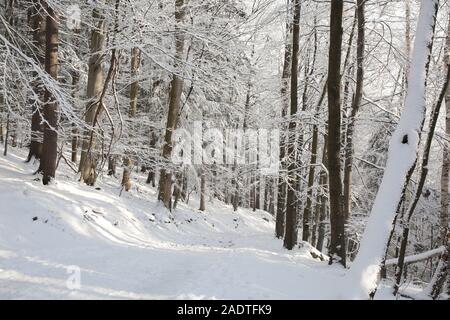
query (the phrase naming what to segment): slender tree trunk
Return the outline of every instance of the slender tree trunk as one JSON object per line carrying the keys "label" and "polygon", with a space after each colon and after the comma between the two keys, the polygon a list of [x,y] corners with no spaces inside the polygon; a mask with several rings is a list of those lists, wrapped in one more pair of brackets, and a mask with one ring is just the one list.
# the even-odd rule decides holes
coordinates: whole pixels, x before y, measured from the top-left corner
{"label": "slender tree trunk", "polygon": [[[149,169],[149,171],[146,183],[152,185],[152,187],[156,187],[155,171],[156,171],[154,166],[150,166]],[[152,150],[151,152],[153,153],[153,149],[155,149],[157,141],[157,136],[154,130],[155,129],[151,129],[150,136],[150,147]],[[152,156],[151,159],[153,161],[156,159]]]}
{"label": "slender tree trunk", "polygon": [[[450,161],[450,150],[449,143],[445,141],[443,151],[443,159],[441,171],[441,199],[439,234],[439,243],[447,248],[446,252],[440,257],[440,262],[436,271],[436,281],[432,287],[431,295],[434,300],[438,298],[443,289],[446,277],[450,280],[449,271],[450,238],[449,229],[449,183]],[[446,136],[450,136],[450,90],[448,87],[445,99],[446,106],[445,129]],[[448,68],[447,64],[450,59],[450,13],[448,19],[448,26],[446,44],[446,67]]]}
{"label": "slender tree trunk", "polygon": [[79,170],[81,173],[81,177],[84,182],[89,185],[94,185],[96,181],[97,176],[96,172],[97,158],[95,154],[95,139],[91,140],[92,132],[96,115],[100,113],[98,109],[103,107],[99,104],[99,99],[103,90],[104,84],[103,64],[106,36],[106,23],[104,15],[98,10],[94,8],[93,15],[96,25],[91,34],[91,56],[88,65],[88,73],[87,96],[90,101],[87,106],[85,117],[86,124],[92,128],[84,130],[80,160]]}
{"label": "slender tree trunk", "polygon": [[[285,231],[285,223],[286,201],[287,189],[285,173],[286,165],[286,143],[288,136],[285,131],[287,126],[282,125],[282,133],[280,137],[280,150],[279,154],[280,162],[280,172],[278,180],[277,200],[277,204],[275,233],[277,238],[283,238]],[[286,117],[289,104],[289,98],[287,95],[289,88],[289,81],[291,64],[292,54],[292,48],[290,36],[291,36],[292,24],[288,13],[286,27],[285,51],[284,54],[284,63],[283,68],[281,89],[282,107],[281,115],[284,122]],[[290,0],[287,0],[287,4],[288,12],[289,13],[290,4]]]}
{"label": "slender tree trunk", "polygon": [[292,53],[291,76],[291,95],[290,111],[291,119],[289,123],[288,152],[288,174],[286,214],[284,247],[291,251],[297,243],[297,207],[296,190],[298,183],[297,161],[295,143],[296,119],[293,119],[297,113],[298,103],[298,80],[299,58],[300,18],[301,4],[300,0],[294,0],[293,40]]}
{"label": "slender tree trunk", "polygon": [[[44,54],[46,42],[46,21],[44,15],[44,10],[42,10],[42,5],[41,0],[34,0],[33,5],[34,3],[33,13],[31,19],[32,23],[31,24],[33,35],[33,43],[36,49],[36,60],[41,66],[45,66],[45,54]],[[42,110],[39,100],[32,101],[31,137],[30,148],[26,162],[30,162],[33,158],[41,160],[42,154],[43,127],[41,124],[42,120],[41,116]],[[36,81],[34,88],[35,93],[41,100],[44,100],[45,92],[41,81]]]}
{"label": "slender tree trunk", "polygon": [[4,133],[3,122],[3,118],[2,114],[4,109],[4,98],[2,93],[0,93],[0,143],[4,143]]}
{"label": "slender tree trunk", "polygon": [[347,120],[347,127],[345,153],[344,176],[344,213],[347,224],[351,213],[351,194],[353,158],[354,149],[353,140],[356,117],[360,107],[363,93],[364,69],[365,31],[365,11],[364,6],[365,0],[357,0],[357,28],[358,32],[357,47],[357,60],[356,62],[357,68],[356,87],[352,102],[350,117]]}
{"label": "slender tree trunk", "polygon": [[406,254],[406,250],[410,228],[410,221],[413,215],[418,202],[422,194],[423,188],[425,184],[428,173],[428,168],[431,146],[441,106],[447,93],[447,90],[450,79],[450,67],[449,69],[450,60],[447,59],[447,71],[446,80],[437,103],[433,109],[431,114],[429,128],[427,138],[422,157],[422,161],[420,169],[419,180],[414,196],[408,208],[407,213],[402,222],[404,227],[400,249],[398,267],[396,274],[396,284],[394,288],[394,293],[395,295],[398,291],[404,268],[404,261]]}
{"label": "slender tree trunk", "polygon": [[137,108],[137,103],[139,91],[139,82],[137,79],[137,75],[139,70],[140,64],[141,54],[139,48],[133,48],[131,52],[131,76],[133,81],[130,88],[130,108],[129,113],[131,117],[135,117],[136,116]]}
{"label": "slender tree trunk", "polygon": [[[71,161],[75,163],[77,163],[78,159],[78,128],[76,124],[77,123],[72,123],[72,128],[71,135],[72,133],[71,144]],[[79,75],[73,75],[72,84],[72,95],[75,99],[76,93],[78,88],[77,88],[79,80]]]}
{"label": "slender tree trunk", "polygon": [[[163,151],[163,158],[169,163],[171,159],[173,146],[172,136],[177,124],[184,82],[182,77],[177,74],[173,74],[173,78],[171,86],[170,99],[168,115],[165,136]],[[181,32],[180,27],[185,15],[184,8],[184,0],[175,0],[175,8],[176,30],[175,36],[176,58],[180,61],[183,59],[185,42],[183,33]],[[159,192],[158,198],[162,201],[165,207],[170,210],[172,209],[172,171],[168,168],[162,168],[160,173]],[[182,66],[178,66],[178,70],[182,70]]]}
{"label": "slender tree trunk", "polygon": [[[133,80],[130,90],[130,105],[129,114],[130,118],[135,118],[137,110],[137,102],[139,90],[139,81],[136,79],[140,65],[140,50],[137,48],[133,48],[131,52],[131,76]],[[131,188],[131,173],[130,166],[131,160],[128,156],[124,161],[124,165],[125,165],[123,173],[122,183],[123,187],[125,184],[125,191],[129,191]]]}
{"label": "slender tree trunk", "polygon": [[310,166],[308,176],[308,186],[306,204],[303,215],[303,236],[302,241],[309,241],[311,236],[311,232],[310,228],[311,220],[312,206],[313,188],[314,184],[315,170],[317,159],[318,135],[318,129],[317,125],[313,125],[313,134],[311,146],[311,155]]}
{"label": "slender tree trunk", "polygon": [[115,176],[116,172],[116,156],[112,155],[110,155],[108,159],[108,175],[111,176]]}
{"label": "slender tree trunk", "polygon": [[200,192],[200,205],[199,210],[201,211],[205,211],[206,209],[205,203],[206,195],[206,176],[203,168],[202,171],[201,175]]}
{"label": "slender tree trunk", "polygon": [[[44,130],[43,151],[41,163],[41,167],[43,172],[43,184],[46,185],[55,177],[57,154],[58,126],[58,103],[47,88],[45,95],[44,117],[45,121]],[[48,16],[46,22],[46,49],[45,70],[51,77],[57,80],[58,76],[58,57],[59,35],[59,17],[52,7],[47,7]]]}
{"label": "slender tree trunk", "polygon": [[[6,132],[5,136],[4,151],[4,156],[7,156],[8,152],[8,144],[10,132],[10,112],[9,110],[7,114],[6,125]],[[39,171],[41,171],[40,169]]]}
{"label": "slender tree trunk", "polygon": [[131,173],[131,167],[132,163],[130,159],[129,158],[125,158],[124,160],[124,164],[123,175],[121,184],[123,189],[128,192],[131,188],[132,184],[131,183],[131,177],[130,179]]}
{"label": "slender tree trunk", "polygon": [[329,61],[328,78],[328,147],[329,188],[330,200],[330,213],[331,237],[329,250],[330,262],[337,261],[344,266],[346,266],[345,216],[343,212],[342,199],[341,160],[340,154],[341,152],[341,131],[340,133],[341,123],[340,86],[341,79],[340,72],[342,40],[342,30],[343,0],[336,0],[331,2],[330,35]]}

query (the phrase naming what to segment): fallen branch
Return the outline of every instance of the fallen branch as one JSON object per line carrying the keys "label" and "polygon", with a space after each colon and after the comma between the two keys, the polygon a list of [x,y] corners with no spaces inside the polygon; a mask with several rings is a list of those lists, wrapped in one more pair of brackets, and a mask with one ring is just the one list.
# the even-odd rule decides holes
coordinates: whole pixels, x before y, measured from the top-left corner
{"label": "fallen branch", "polygon": [[[418,254],[405,257],[404,262],[406,264],[410,264],[426,260],[433,257],[441,255],[446,250],[445,246],[442,246],[435,249]],[[398,260],[399,259],[396,258],[392,259],[386,260],[385,265],[388,266],[392,265],[396,265],[398,264]]]}

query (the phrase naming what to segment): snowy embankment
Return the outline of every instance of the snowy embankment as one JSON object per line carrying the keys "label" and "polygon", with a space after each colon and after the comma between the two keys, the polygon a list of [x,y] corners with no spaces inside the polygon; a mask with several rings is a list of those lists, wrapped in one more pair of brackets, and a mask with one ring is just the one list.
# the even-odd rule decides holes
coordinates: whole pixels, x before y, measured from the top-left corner
{"label": "snowy embankment", "polygon": [[[11,299],[210,299],[335,299],[342,287],[338,285],[344,271],[338,267],[329,267],[326,262],[313,259],[307,246],[290,252],[282,248],[282,243],[273,236],[274,224],[272,216],[265,212],[242,210],[234,213],[230,207],[218,202],[209,202],[205,213],[195,210],[198,204],[194,198],[189,205],[181,204],[171,217],[157,204],[155,190],[142,183],[146,179],[133,172],[134,184],[132,192],[120,194],[119,179],[104,177],[95,189],[78,182],[71,170],[61,161],[56,184],[44,188],[33,174],[37,164],[24,164],[25,152],[14,150],[7,157],[0,156],[0,298]],[[76,269],[80,269],[80,287],[74,289],[71,285]]]}

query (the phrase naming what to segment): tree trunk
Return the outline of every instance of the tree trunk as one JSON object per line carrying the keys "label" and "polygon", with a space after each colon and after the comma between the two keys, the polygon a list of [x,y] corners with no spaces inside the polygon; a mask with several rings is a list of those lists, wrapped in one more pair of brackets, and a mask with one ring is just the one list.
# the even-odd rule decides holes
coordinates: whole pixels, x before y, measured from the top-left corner
{"label": "tree trunk", "polygon": [[[57,154],[58,124],[58,104],[47,87],[45,95],[44,118],[45,121],[44,128],[43,151],[41,163],[41,167],[43,172],[43,184],[46,185],[55,177]],[[51,7],[47,7],[46,34],[46,47],[45,70],[51,77],[57,81],[58,77],[58,57],[59,35],[59,16]]]}
{"label": "tree trunk", "polygon": [[397,128],[391,139],[385,171],[361,243],[360,249],[347,276],[354,281],[354,288],[358,291],[351,293],[352,297],[358,296],[366,298],[376,290],[381,263],[384,255],[392,224],[404,194],[406,185],[410,178],[416,165],[418,148],[426,113],[426,81],[431,54],[432,45],[439,0],[422,0],[417,29],[418,31],[415,41],[409,78],[409,84],[403,112]]}
{"label": "tree trunk", "polygon": [[[34,3],[33,13],[31,19],[32,23],[31,24],[33,35],[33,43],[37,51],[35,54],[37,62],[43,67],[45,64],[45,54],[44,54],[46,42],[46,22],[42,10],[41,11],[42,5],[41,0],[35,0]],[[41,125],[42,119],[41,120],[42,107],[38,99],[35,101],[31,101],[32,105],[31,134],[30,150],[26,162],[30,162],[33,158],[37,159],[41,159],[42,155],[43,125]],[[41,100],[44,100],[45,92],[41,81],[36,81],[34,88],[35,93]]]}
{"label": "tree trunk", "polygon": [[201,211],[205,211],[206,209],[205,203],[206,195],[206,176],[203,168],[202,171],[201,175],[200,192],[200,205],[199,210]]}
{"label": "tree trunk", "polygon": [[[443,153],[443,159],[441,173],[441,199],[439,234],[439,243],[447,248],[445,253],[441,255],[439,267],[436,271],[437,278],[435,283],[432,288],[431,295],[433,299],[437,299],[441,292],[445,282],[446,277],[450,280],[449,273],[449,260],[448,262],[450,252],[449,241],[450,237],[449,230],[449,183],[450,161],[450,148],[448,142],[444,142]],[[445,131],[446,135],[450,137],[450,90],[448,87],[445,99],[446,106]],[[450,13],[448,19],[448,28],[446,42],[446,67],[448,68],[447,64],[450,59]]]}
{"label": "tree trunk", "polygon": [[98,112],[101,111],[97,109],[102,107],[99,103],[99,99],[103,90],[104,84],[103,63],[106,35],[106,24],[105,17],[96,9],[93,10],[93,16],[97,26],[92,30],[91,39],[91,56],[88,65],[88,73],[87,96],[90,101],[87,106],[85,117],[85,122],[90,128],[85,130],[83,137],[79,169],[81,173],[81,177],[84,182],[89,185],[94,185],[96,181],[97,176],[96,172],[97,158],[95,154],[95,139],[90,140],[93,134],[94,120]]}
{"label": "tree trunk", "polygon": [[[76,124],[77,123],[72,123],[72,128],[71,135],[72,133],[71,144],[71,161],[75,163],[77,163],[78,159],[78,128]],[[72,84],[72,88],[73,88],[72,92],[72,96],[75,98],[76,97],[77,87],[79,80],[79,75],[77,74],[78,75],[73,75]]]}
{"label": "tree trunk", "polygon": [[420,168],[419,179],[414,196],[408,208],[407,213],[402,222],[404,227],[400,250],[398,267],[396,275],[396,284],[394,288],[394,294],[396,294],[400,285],[401,278],[403,273],[404,261],[406,253],[406,250],[410,228],[410,221],[413,215],[418,202],[422,194],[423,188],[425,184],[428,173],[429,156],[430,156],[431,147],[441,107],[447,93],[447,90],[450,79],[450,60],[447,59],[447,65],[446,67],[447,73],[445,82],[437,103],[433,109],[430,118],[430,123],[426,143],[423,151],[421,167]]}
{"label": "tree trunk", "polygon": [[344,214],[347,224],[351,213],[351,196],[353,157],[354,150],[353,141],[356,117],[360,107],[363,93],[364,70],[365,30],[365,11],[364,6],[365,0],[357,0],[357,28],[358,32],[357,47],[357,60],[356,62],[357,68],[356,87],[352,102],[351,110],[351,114],[347,121],[346,145],[345,150],[344,179]]}
{"label": "tree trunk", "polygon": [[112,155],[110,155],[108,161],[108,175],[111,176],[115,176],[116,172],[116,156]]}
{"label": "tree trunk", "polygon": [[[166,161],[168,166],[171,159],[173,146],[172,136],[177,124],[184,82],[182,78],[177,74],[173,74],[173,78],[171,86],[170,98],[168,115],[166,127],[165,138],[163,149],[163,157]],[[183,60],[184,50],[184,36],[180,29],[180,25],[185,17],[184,6],[184,0],[175,0],[175,8],[176,30],[175,37],[176,57],[179,61]],[[163,203],[166,208],[170,210],[172,209],[172,173],[170,168],[162,168],[160,172],[159,193],[158,197]],[[182,66],[178,65],[178,70],[182,71]]]}
{"label": "tree trunk", "polygon": [[342,38],[342,30],[343,0],[336,0],[331,2],[330,35],[329,59],[328,80],[328,147],[329,188],[330,204],[330,214],[331,236],[329,251],[330,259],[330,263],[337,261],[345,267],[346,263],[345,219],[343,212],[342,199],[341,160],[340,154],[341,152],[341,116],[340,93],[340,87],[341,77],[340,73]]}
{"label": "tree trunk", "polygon": [[303,230],[302,241],[310,241],[311,233],[310,227],[311,221],[312,203],[313,191],[315,172],[315,168],[317,160],[318,135],[318,129],[317,125],[313,125],[313,134],[311,146],[311,155],[310,166],[308,176],[308,186],[306,204],[303,215]]}
{"label": "tree trunk", "polygon": [[139,91],[139,81],[137,80],[137,76],[140,65],[140,58],[141,54],[139,48],[133,48],[131,52],[131,73],[132,81],[133,81],[130,88],[130,108],[129,113],[131,118],[136,116],[137,108],[137,103]]}
{"label": "tree trunk", "polygon": [[[288,136],[286,133],[286,126],[282,124],[280,142],[279,161],[280,159],[280,171],[278,180],[277,201],[276,221],[275,232],[276,237],[280,239],[284,237],[285,229],[285,223],[286,201],[287,189],[285,173],[286,167],[286,143]],[[285,120],[289,104],[289,98],[287,95],[289,88],[289,81],[291,64],[292,54],[292,46],[290,38],[292,29],[292,25],[289,14],[290,0],[287,0],[287,4],[288,12],[286,26],[286,35],[285,44],[284,61],[281,86],[282,108],[281,114],[283,122]]]}
{"label": "tree trunk", "polygon": [[131,188],[131,178],[130,180],[131,172],[131,165],[132,163],[130,159],[129,158],[125,158],[124,161],[124,167],[123,172],[122,183],[121,184],[123,189],[128,192]]}
{"label": "tree trunk", "polygon": [[292,52],[291,75],[291,89],[290,87],[291,96],[290,111],[291,119],[289,123],[288,146],[288,173],[286,215],[284,245],[288,250],[292,250],[297,243],[297,206],[296,191],[298,183],[297,161],[295,143],[296,120],[293,118],[297,114],[298,102],[298,80],[299,58],[300,18],[301,4],[300,0],[294,0],[294,12],[293,29]]}

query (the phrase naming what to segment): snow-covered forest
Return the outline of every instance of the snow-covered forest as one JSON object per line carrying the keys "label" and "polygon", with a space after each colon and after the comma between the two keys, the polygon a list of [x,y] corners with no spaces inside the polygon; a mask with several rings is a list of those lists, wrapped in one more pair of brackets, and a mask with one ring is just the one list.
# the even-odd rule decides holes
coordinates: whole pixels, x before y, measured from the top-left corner
{"label": "snow-covered forest", "polygon": [[346,299],[445,300],[450,298],[449,239],[450,103],[450,3],[442,0],[330,0],[0,0],[0,299]]}

